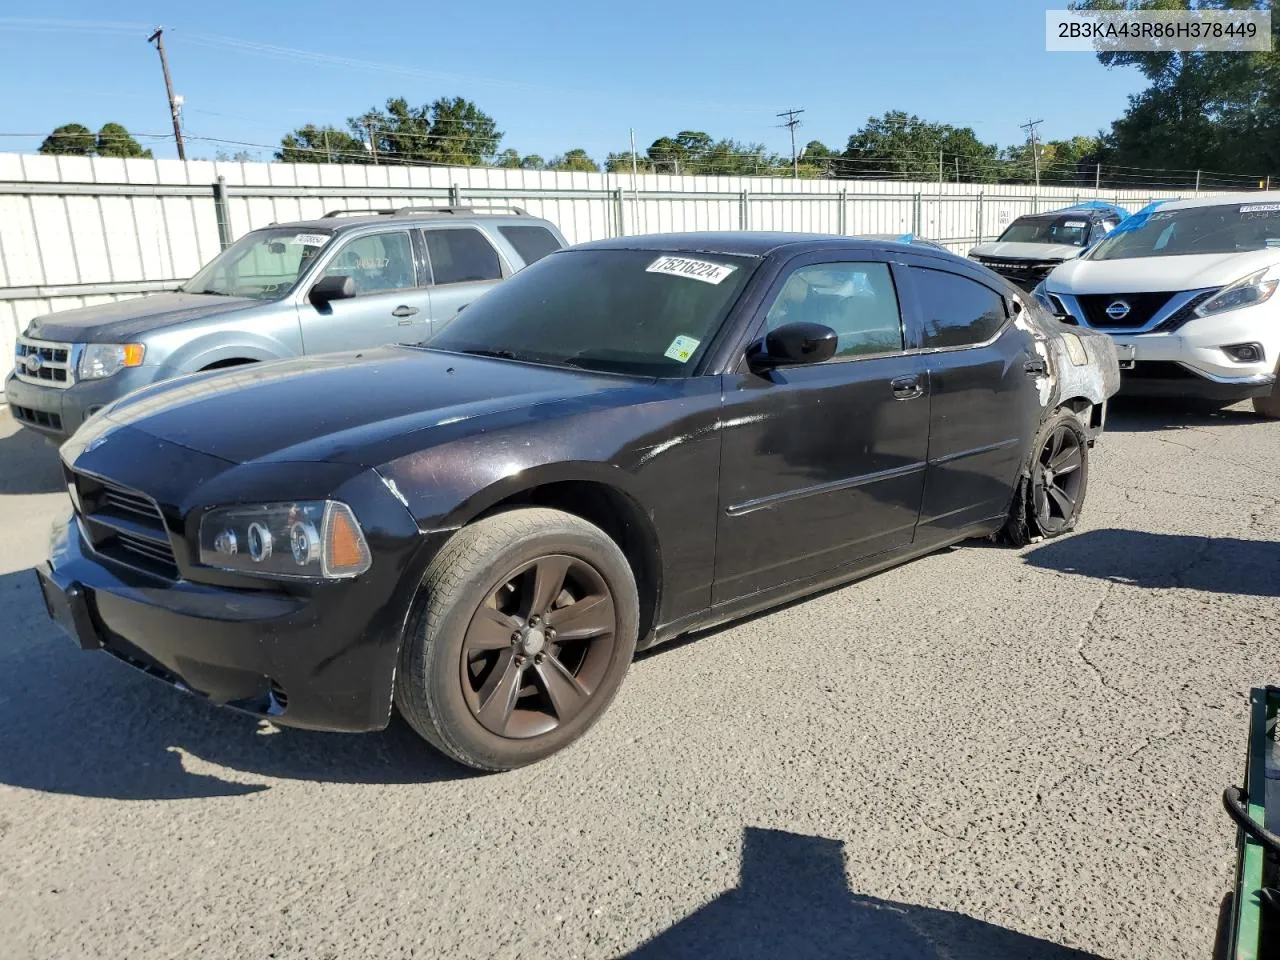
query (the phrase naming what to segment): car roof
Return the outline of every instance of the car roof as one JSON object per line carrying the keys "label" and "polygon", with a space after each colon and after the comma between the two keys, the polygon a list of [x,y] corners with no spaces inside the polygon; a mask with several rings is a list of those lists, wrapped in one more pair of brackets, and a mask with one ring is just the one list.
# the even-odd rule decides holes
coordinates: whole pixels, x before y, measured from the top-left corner
{"label": "car roof", "polygon": [[1163,211],[1204,207],[1256,203],[1280,203],[1280,191],[1251,191],[1213,195],[1204,197],[1163,201],[1159,203],[1159,209]]}
{"label": "car roof", "polygon": [[942,249],[892,241],[830,234],[751,231],[708,231],[618,237],[579,244],[570,249],[622,249],[680,253],[722,254],[762,258],[781,250],[798,253],[830,246],[849,248],[864,248],[869,251],[908,250],[924,254],[938,254],[963,259]]}

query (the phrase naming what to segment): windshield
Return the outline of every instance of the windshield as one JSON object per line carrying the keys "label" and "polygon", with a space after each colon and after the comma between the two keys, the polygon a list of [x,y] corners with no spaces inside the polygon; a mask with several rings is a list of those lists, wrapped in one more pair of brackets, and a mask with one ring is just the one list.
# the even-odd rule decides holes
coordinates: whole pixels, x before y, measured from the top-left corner
{"label": "windshield", "polygon": [[1087,255],[1091,260],[1114,260],[1130,258],[1244,252],[1273,247],[1280,248],[1280,202],[1261,202],[1154,211],[1137,224],[1123,223]]}
{"label": "windshield", "polygon": [[680,377],[690,375],[758,261],[750,258],[713,254],[673,254],[654,251],[598,249],[560,252],[539,260],[473,303],[427,345],[434,348],[647,377]]}
{"label": "windshield", "polygon": [[1083,246],[1088,238],[1089,224],[1087,218],[1076,216],[1060,216],[1051,218],[1046,217],[1020,218],[1010,225],[998,239],[1000,241]]}
{"label": "windshield", "polygon": [[305,232],[293,228],[259,230],[247,234],[216,257],[181,288],[183,292],[211,294],[266,300],[276,299],[288,293],[322,248],[332,237],[332,233],[310,230]]}

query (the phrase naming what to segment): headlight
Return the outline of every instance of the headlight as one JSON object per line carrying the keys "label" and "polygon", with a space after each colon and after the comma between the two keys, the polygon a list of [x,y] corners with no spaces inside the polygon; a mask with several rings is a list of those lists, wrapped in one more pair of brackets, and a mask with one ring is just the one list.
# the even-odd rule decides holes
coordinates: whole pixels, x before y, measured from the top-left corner
{"label": "headlight", "polygon": [[88,344],[83,348],[78,365],[78,380],[89,380],[109,377],[124,368],[142,365],[146,347],[142,344],[132,344]]}
{"label": "headlight", "polygon": [[202,516],[199,535],[199,557],[201,564],[229,571],[276,577],[340,579],[357,576],[371,568],[371,555],[359,524],[348,506],[338,501],[303,501],[215,508]]}
{"label": "headlight", "polygon": [[1195,315],[1202,317],[1244,307],[1253,306],[1267,301],[1275,291],[1278,283],[1277,279],[1264,279],[1270,268],[1265,268],[1228,285],[1195,309]]}

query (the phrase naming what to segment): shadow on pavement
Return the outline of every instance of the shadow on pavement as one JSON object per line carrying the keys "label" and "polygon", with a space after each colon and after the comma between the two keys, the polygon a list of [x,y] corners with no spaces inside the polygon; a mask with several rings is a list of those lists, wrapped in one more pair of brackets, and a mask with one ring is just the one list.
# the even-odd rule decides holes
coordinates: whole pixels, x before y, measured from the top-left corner
{"label": "shadow on pavement", "polygon": [[50,493],[64,490],[65,486],[56,447],[40,435],[29,429],[19,427],[10,417],[6,408],[0,405],[0,495]]}
{"label": "shadow on pavement", "polygon": [[852,893],[847,887],[841,843],[831,839],[749,827],[744,832],[740,886],[730,890],[634,951],[630,956],[637,959],[731,957],[747,960],[799,960],[828,957],[907,960],[943,957],[960,960],[1097,960],[1091,955],[953,912],[888,901]]}
{"label": "shadow on pavement", "polygon": [[1136,433],[1172,431],[1187,428],[1213,428],[1233,425],[1266,423],[1266,419],[1255,413],[1248,401],[1225,408],[1205,401],[1119,396],[1109,402],[1107,431]]}
{"label": "shadow on pavement", "polygon": [[[0,783],[39,791],[118,799],[174,799],[239,795],[265,790],[270,785],[253,781],[262,777],[354,783],[417,783],[468,778],[472,772],[450,761],[415,735],[397,716],[387,731],[361,735],[333,734],[271,728],[250,717],[219,708],[148,677],[102,653],[83,652],[46,617],[32,570],[0,576],[0,779]],[[201,769],[208,762],[235,772],[235,780]]]}
{"label": "shadow on pavement", "polygon": [[1049,542],[1030,550],[1023,558],[1029,566],[1149,588],[1180,588],[1217,593],[1267,597],[1280,596],[1280,544],[1264,541],[1174,535],[1122,529],[1097,529]]}

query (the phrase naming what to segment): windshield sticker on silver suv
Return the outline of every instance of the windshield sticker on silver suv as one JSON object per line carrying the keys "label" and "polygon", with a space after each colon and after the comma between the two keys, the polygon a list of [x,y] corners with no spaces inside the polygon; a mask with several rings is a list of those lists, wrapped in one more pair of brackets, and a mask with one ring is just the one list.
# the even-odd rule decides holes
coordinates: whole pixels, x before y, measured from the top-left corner
{"label": "windshield sticker on silver suv", "polygon": [[679,334],[665,352],[663,356],[686,364],[701,342],[697,339]]}
{"label": "windshield sticker on silver suv", "polygon": [[1082,228],[1088,225],[1083,221],[1066,221],[1063,227],[1072,228]]}
{"label": "windshield sticker on silver suv", "polygon": [[323,246],[330,239],[329,235],[313,234],[296,234],[289,242],[292,244],[300,244],[308,246]]}
{"label": "windshield sticker on silver suv", "polygon": [[659,273],[688,278],[712,284],[719,284],[736,270],[737,266],[720,264],[686,257],[662,256],[655,260],[646,268],[646,272]]}
{"label": "windshield sticker on silver suv", "polygon": [[1241,206],[1238,212],[1242,214],[1251,213],[1274,212],[1280,212],[1280,203],[1263,203],[1261,204],[1250,204]]}

